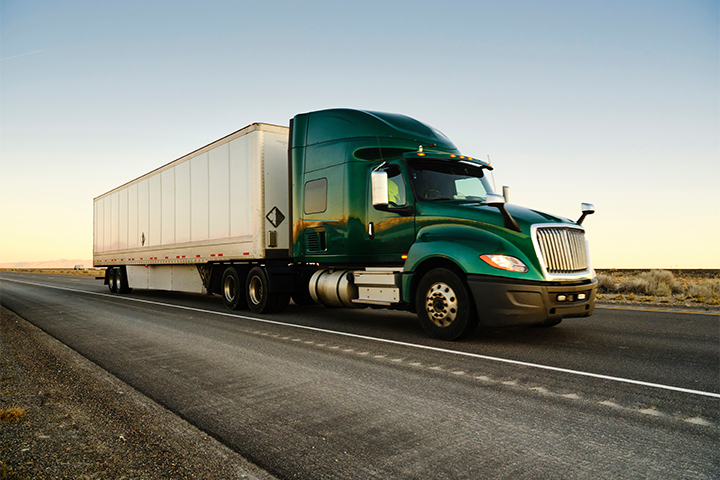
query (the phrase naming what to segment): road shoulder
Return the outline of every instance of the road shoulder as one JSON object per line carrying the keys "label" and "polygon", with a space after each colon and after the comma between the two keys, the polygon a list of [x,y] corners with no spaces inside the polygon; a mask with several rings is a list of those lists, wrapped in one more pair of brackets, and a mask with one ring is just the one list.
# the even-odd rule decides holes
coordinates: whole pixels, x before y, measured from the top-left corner
{"label": "road shoulder", "polygon": [[6,420],[0,422],[0,478],[130,478],[143,479],[166,478],[269,479],[274,478],[213,438],[188,423],[10,311],[0,307],[0,406]]}

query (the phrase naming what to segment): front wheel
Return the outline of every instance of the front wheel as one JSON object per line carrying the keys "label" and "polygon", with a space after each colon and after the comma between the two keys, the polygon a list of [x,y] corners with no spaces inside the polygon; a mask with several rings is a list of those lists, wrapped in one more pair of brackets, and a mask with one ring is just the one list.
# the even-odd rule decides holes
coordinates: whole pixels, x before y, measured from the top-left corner
{"label": "front wheel", "polygon": [[421,279],[417,290],[415,303],[416,309],[421,325],[426,332],[433,337],[445,340],[456,340],[473,332],[478,324],[478,317],[464,282],[453,272],[444,268],[437,268],[430,271]]}
{"label": "front wheel", "polygon": [[269,280],[266,270],[260,267],[253,267],[248,274],[246,281],[246,297],[247,303],[251,311],[255,313],[268,313],[279,312],[283,310],[288,306],[290,298],[290,293],[282,292],[270,293],[270,287]]}

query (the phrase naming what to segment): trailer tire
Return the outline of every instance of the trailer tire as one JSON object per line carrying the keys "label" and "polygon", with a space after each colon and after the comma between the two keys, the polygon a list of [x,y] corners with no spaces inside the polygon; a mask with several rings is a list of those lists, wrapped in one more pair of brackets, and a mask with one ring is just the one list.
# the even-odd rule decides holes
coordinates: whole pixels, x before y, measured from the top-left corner
{"label": "trailer tire", "polygon": [[247,307],[245,292],[245,284],[235,268],[231,266],[232,267],[227,267],[223,273],[221,281],[221,293],[224,304],[230,310],[242,309]]}
{"label": "trailer tire", "polygon": [[284,292],[279,292],[271,293],[269,278],[266,270],[260,267],[253,267],[248,274],[246,282],[246,295],[247,303],[251,311],[255,313],[268,313],[279,312],[285,309],[289,303],[290,299],[290,293]]}
{"label": "trailer tire", "polygon": [[456,340],[473,332],[477,327],[479,319],[473,303],[463,280],[452,271],[444,268],[435,268],[424,275],[420,281],[418,287],[415,304],[418,316],[422,327],[431,336],[444,340]]}
{"label": "trailer tire", "polygon": [[108,287],[110,292],[113,293],[117,293],[117,284],[116,280],[115,269],[109,268],[106,272],[106,277],[108,281]]}
{"label": "trailer tire", "polygon": [[115,269],[114,273],[115,291],[121,294],[129,293],[130,289],[128,284],[127,277],[124,266],[119,268]]}

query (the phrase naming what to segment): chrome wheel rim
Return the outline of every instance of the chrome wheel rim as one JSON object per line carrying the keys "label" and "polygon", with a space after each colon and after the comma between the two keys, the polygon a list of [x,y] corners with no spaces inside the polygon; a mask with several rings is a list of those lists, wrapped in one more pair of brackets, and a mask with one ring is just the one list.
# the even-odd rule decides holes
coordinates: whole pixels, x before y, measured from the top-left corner
{"label": "chrome wheel rim", "polygon": [[232,276],[228,276],[225,280],[223,287],[224,297],[230,302],[234,301],[237,293],[237,289],[235,280]]}
{"label": "chrome wheel rim", "polygon": [[249,295],[250,299],[254,305],[260,304],[262,298],[263,292],[263,287],[261,279],[257,276],[253,276],[250,280],[248,288]]}
{"label": "chrome wheel rim", "polygon": [[432,285],[427,292],[425,305],[428,316],[432,323],[441,328],[449,326],[455,319],[457,315],[458,309],[457,297],[453,289],[447,283],[439,282]]}

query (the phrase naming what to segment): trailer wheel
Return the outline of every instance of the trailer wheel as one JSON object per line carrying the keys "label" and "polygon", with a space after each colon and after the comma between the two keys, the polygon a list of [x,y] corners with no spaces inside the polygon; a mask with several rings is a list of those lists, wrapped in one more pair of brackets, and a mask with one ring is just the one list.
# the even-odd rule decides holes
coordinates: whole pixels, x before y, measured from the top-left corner
{"label": "trailer wheel", "polygon": [[246,293],[247,303],[251,311],[258,313],[267,313],[280,312],[286,308],[290,299],[290,293],[282,292],[271,293],[269,286],[269,279],[266,271],[260,267],[253,267],[248,274],[246,282]]}
{"label": "trailer wheel", "polygon": [[221,282],[221,292],[225,306],[227,308],[232,310],[245,308],[247,305],[244,290],[244,285],[245,285],[237,271],[234,267],[227,267],[223,274]]}
{"label": "trailer wheel", "polygon": [[478,317],[464,282],[453,272],[444,268],[437,268],[428,272],[420,281],[417,292],[415,305],[421,325],[426,332],[433,337],[445,340],[456,340],[473,332],[478,324]]}
{"label": "trailer wheel", "polygon": [[115,292],[123,294],[129,292],[128,284],[126,276],[124,272],[124,266],[119,268],[115,269],[114,274]]}
{"label": "trailer wheel", "polygon": [[110,268],[106,271],[106,275],[108,282],[108,287],[110,292],[113,293],[117,293],[117,283],[116,278],[115,269]]}

